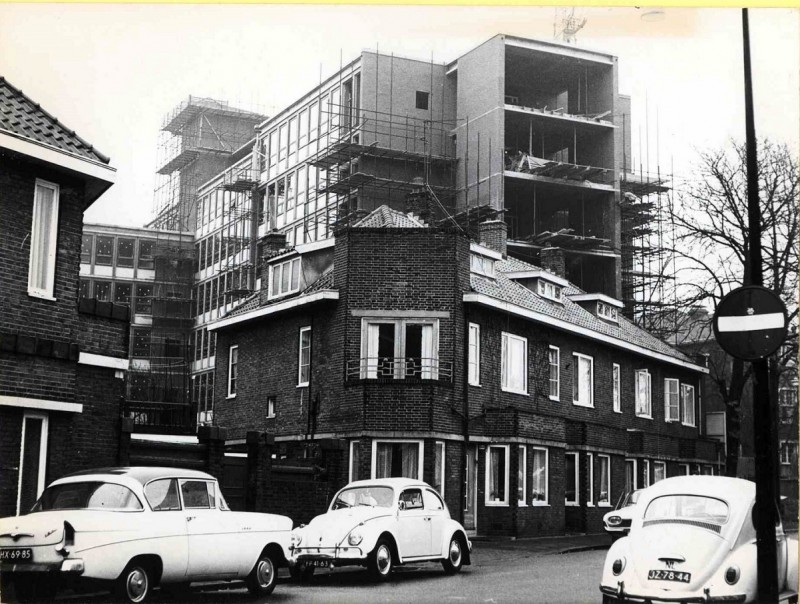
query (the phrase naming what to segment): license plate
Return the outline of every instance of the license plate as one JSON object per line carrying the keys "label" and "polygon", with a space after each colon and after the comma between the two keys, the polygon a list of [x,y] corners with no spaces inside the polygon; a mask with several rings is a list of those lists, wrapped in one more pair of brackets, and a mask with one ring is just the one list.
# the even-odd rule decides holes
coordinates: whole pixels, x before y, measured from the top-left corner
{"label": "license plate", "polygon": [[32,548],[4,548],[0,550],[0,562],[16,562],[20,561],[25,562],[25,561],[29,562],[33,561]]}
{"label": "license plate", "polygon": [[311,567],[323,568],[327,568],[331,566],[332,562],[325,560],[310,560],[305,562],[306,566]]}
{"label": "license plate", "polygon": [[688,583],[691,581],[691,573],[668,570],[663,570],[656,569],[648,571],[648,580],[655,580],[672,581]]}

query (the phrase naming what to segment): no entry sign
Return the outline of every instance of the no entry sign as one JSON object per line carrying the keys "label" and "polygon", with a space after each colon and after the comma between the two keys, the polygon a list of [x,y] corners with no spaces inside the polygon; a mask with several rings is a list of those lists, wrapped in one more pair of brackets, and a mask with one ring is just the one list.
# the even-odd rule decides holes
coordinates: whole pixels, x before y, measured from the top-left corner
{"label": "no entry sign", "polygon": [[724,351],[737,358],[750,361],[762,359],[775,352],[783,342],[787,331],[787,313],[783,301],[771,291],[761,286],[745,286],[733,290],[723,298],[717,308],[713,322],[714,333],[718,343]]}

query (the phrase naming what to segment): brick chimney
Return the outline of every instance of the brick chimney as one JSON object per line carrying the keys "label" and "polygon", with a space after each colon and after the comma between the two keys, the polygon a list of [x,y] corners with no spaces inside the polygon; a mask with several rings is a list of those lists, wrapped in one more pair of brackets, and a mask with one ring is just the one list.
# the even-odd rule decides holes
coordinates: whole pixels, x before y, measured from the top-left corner
{"label": "brick chimney", "polygon": [[430,225],[435,215],[432,200],[430,194],[421,177],[415,177],[412,181],[412,190],[407,195],[405,200],[406,212],[413,214],[426,224]]}
{"label": "brick chimney", "polygon": [[483,222],[478,225],[479,243],[484,246],[499,252],[505,256],[507,249],[507,226],[505,222],[501,220],[493,220]]}
{"label": "brick chimney", "polygon": [[563,249],[556,247],[544,247],[540,253],[540,263],[542,268],[562,278],[566,278],[566,266],[564,253]]}

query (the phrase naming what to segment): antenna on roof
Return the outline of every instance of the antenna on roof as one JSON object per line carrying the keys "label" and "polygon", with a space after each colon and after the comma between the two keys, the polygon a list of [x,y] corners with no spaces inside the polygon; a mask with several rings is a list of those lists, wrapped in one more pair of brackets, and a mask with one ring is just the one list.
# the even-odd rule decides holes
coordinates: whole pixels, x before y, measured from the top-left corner
{"label": "antenna on roof", "polygon": [[[587,18],[580,18],[575,16],[575,7],[568,9],[564,8],[556,11],[556,19],[554,23],[554,37],[568,44],[577,44],[577,32],[581,30],[586,24]],[[557,25],[560,17],[560,27]]]}

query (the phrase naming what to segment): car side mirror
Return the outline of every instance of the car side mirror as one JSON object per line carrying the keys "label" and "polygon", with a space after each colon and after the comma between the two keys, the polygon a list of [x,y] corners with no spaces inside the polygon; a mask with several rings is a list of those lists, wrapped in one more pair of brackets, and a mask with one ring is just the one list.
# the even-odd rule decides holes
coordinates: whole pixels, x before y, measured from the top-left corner
{"label": "car side mirror", "polygon": [[406,505],[405,502],[406,501],[400,500],[398,503],[398,509],[401,510],[405,510]]}

